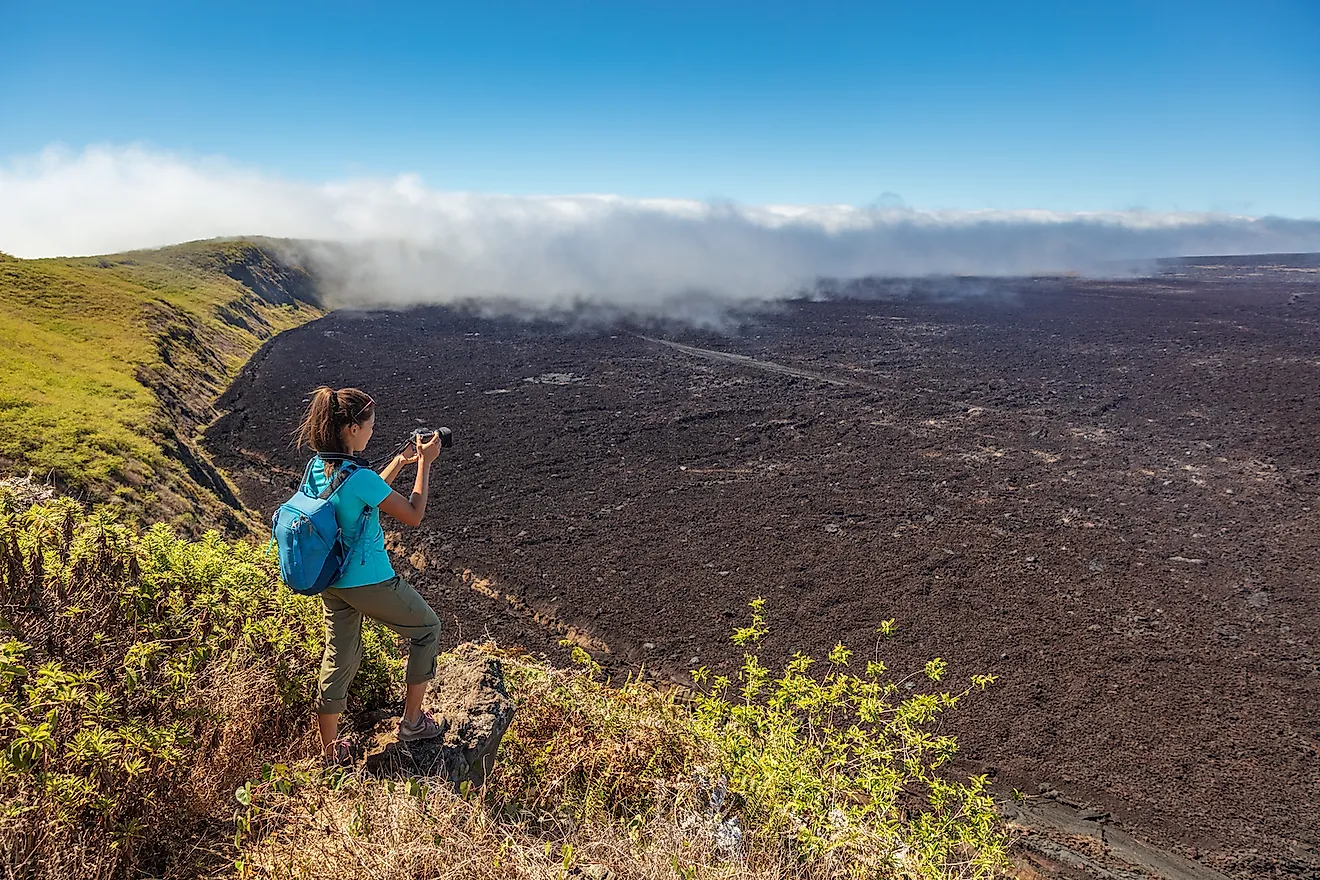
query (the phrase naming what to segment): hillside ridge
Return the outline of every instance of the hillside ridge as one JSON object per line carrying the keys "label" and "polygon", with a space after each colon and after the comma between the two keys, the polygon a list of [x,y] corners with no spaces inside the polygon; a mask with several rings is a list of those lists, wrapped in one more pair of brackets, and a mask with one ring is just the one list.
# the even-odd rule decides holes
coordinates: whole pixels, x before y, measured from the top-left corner
{"label": "hillside ridge", "polygon": [[245,534],[254,524],[250,513],[198,443],[201,431],[218,416],[214,402],[261,346],[280,332],[326,314],[316,278],[305,268],[286,260],[272,239],[242,238],[191,242],[155,250],[86,257],[26,260],[6,255],[0,261],[0,341],[9,353],[0,373],[0,410],[21,410],[26,418],[0,425],[0,469],[29,473],[67,493],[93,502],[116,501],[141,522],[162,519],[192,535],[214,527],[232,535]]}

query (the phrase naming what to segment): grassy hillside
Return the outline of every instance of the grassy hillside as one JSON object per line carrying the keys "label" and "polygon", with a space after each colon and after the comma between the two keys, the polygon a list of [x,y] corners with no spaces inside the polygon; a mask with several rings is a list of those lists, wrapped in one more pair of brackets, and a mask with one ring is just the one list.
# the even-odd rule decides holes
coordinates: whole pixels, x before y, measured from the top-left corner
{"label": "grassy hillside", "polygon": [[236,240],[199,242],[157,250],[98,257],[26,260],[0,255],[0,471],[27,472],[90,500],[115,500],[142,522],[160,519],[194,534],[209,525],[240,532],[249,518],[221,476],[211,466],[195,442],[198,430],[214,418],[211,403],[268,337],[323,314],[310,278],[298,268],[286,266],[261,242]]}

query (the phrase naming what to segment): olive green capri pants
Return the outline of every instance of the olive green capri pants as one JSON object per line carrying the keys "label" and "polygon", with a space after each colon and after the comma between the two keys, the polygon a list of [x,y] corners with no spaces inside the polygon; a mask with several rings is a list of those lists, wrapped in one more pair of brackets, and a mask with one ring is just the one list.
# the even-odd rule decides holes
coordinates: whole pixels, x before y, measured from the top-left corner
{"label": "olive green capri pants", "polygon": [[429,681],[435,677],[439,640],[440,622],[434,611],[408,582],[397,575],[381,583],[348,588],[328,588],[321,595],[326,609],[325,650],[319,681],[319,698],[316,711],[322,714],[339,714],[346,709],[348,689],[360,666],[362,654],[362,628],[364,616],[374,619],[411,641],[404,681],[410,685]]}

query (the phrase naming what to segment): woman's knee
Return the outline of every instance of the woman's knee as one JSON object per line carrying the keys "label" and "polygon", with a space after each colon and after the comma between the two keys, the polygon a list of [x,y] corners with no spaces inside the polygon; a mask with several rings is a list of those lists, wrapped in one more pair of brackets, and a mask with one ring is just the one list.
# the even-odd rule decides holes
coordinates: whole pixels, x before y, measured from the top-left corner
{"label": "woman's knee", "polygon": [[433,679],[436,674],[437,658],[439,653],[440,621],[432,610],[429,618],[419,624],[412,637],[405,675],[406,684],[416,684]]}
{"label": "woman's knee", "polygon": [[438,646],[440,637],[441,625],[437,615],[428,607],[428,614],[420,621],[412,638],[413,645],[417,647],[425,647]]}

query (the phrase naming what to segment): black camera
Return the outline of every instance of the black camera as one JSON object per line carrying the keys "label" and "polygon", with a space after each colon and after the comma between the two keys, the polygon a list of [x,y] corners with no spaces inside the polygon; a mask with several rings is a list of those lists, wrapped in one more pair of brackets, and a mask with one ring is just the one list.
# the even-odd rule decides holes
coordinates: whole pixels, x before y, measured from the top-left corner
{"label": "black camera", "polygon": [[419,447],[422,443],[428,440],[432,434],[438,434],[440,439],[440,444],[442,448],[450,448],[453,446],[452,431],[446,427],[439,427],[431,429],[417,429],[412,434],[412,441],[414,445]]}

